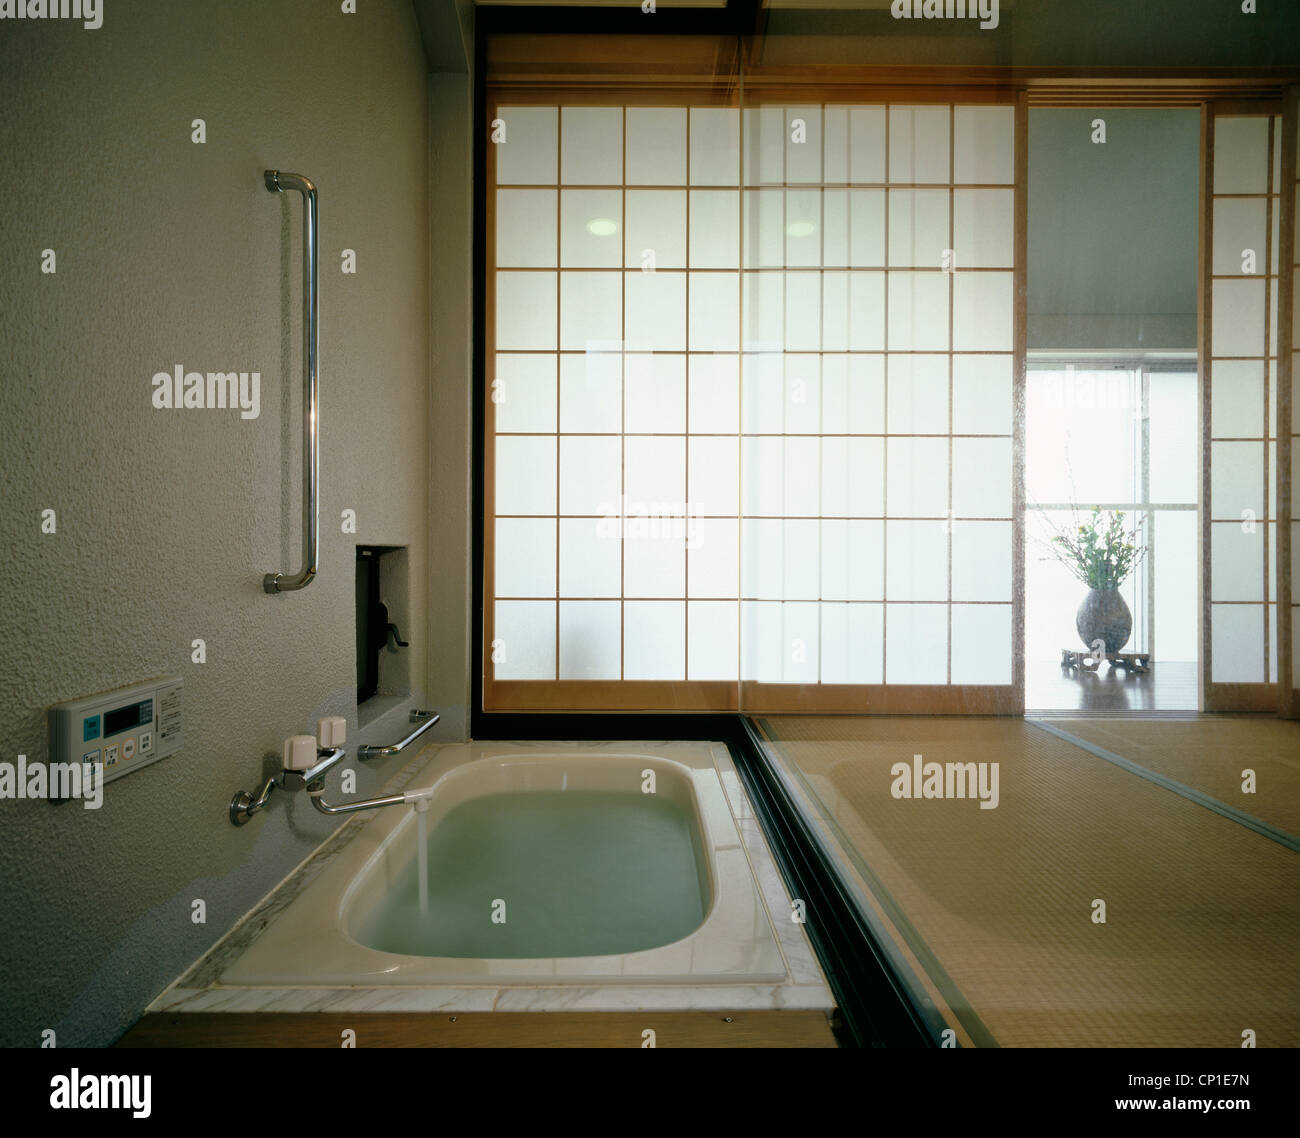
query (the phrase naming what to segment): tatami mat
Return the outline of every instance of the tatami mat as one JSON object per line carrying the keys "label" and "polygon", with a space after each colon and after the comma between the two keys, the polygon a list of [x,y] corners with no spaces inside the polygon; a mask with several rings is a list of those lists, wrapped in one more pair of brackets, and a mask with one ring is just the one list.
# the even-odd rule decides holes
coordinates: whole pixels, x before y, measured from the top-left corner
{"label": "tatami mat", "polygon": [[[1057,728],[1155,772],[1192,787],[1296,837],[1300,837],[1300,722],[1280,720],[1271,716],[1203,717],[1193,721],[1086,719],[1046,720]],[[1254,771],[1254,793],[1245,792],[1245,771]]]}
{"label": "tatami mat", "polygon": [[[1244,1031],[1254,1031],[1259,1046],[1300,1046],[1300,974],[1293,957],[1300,930],[1300,862],[1290,850],[1021,720],[775,717],[762,721],[781,754],[797,769],[864,864],[903,912],[920,956],[930,955],[1001,1046],[1240,1046]],[[919,754],[927,761],[998,763],[999,804],[985,811],[972,799],[902,799],[891,796],[892,766]],[[1106,902],[1106,924],[1093,923],[1096,899]]]}

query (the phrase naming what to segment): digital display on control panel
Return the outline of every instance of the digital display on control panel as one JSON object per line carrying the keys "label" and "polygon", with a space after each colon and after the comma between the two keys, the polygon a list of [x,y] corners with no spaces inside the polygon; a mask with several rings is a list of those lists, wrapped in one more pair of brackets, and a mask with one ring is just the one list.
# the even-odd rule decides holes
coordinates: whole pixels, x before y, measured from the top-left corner
{"label": "digital display on control panel", "polygon": [[122,707],[106,712],[103,717],[103,732],[105,738],[133,728],[151,723],[153,718],[152,699]]}

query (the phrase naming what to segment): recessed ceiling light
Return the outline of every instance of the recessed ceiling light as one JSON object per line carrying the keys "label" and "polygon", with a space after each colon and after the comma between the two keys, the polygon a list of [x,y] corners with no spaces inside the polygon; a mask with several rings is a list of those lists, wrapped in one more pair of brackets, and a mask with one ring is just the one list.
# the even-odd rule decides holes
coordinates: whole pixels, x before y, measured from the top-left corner
{"label": "recessed ceiling light", "polygon": [[788,236],[799,238],[809,236],[815,232],[816,227],[813,222],[805,220],[799,220],[788,224],[787,231]]}
{"label": "recessed ceiling light", "polygon": [[594,235],[601,237],[610,236],[614,234],[618,231],[618,224],[614,220],[606,218],[594,218],[588,222],[586,228]]}

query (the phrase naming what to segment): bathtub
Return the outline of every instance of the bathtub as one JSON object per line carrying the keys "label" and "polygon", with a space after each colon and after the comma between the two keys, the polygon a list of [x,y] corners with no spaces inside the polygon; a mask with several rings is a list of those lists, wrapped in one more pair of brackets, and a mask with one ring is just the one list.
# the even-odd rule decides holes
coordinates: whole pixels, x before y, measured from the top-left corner
{"label": "bathtub", "polygon": [[415,919],[417,822],[413,806],[387,807],[352,825],[354,833],[218,974],[222,988],[621,985],[771,985],[792,982],[780,941],[802,932],[776,928],[760,888],[738,826],[757,827],[751,817],[739,822],[722,782],[724,764],[733,800],[742,793],[724,748],[716,744],[474,744],[443,746],[410,777],[403,790],[433,789],[427,815],[430,913]]}

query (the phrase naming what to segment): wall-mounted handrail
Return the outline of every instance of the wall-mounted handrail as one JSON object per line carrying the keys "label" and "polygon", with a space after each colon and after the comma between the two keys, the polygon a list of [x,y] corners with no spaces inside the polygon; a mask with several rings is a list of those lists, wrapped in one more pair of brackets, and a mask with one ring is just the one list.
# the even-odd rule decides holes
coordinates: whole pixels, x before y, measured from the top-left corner
{"label": "wall-mounted handrail", "polygon": [[377,757],[384,757],[398,754],[440,720],[440,715],[422,710],[411,710],[409,717],[410,722],[420,724],[413,731],[397,744],[385,747],[365,745],[358,749],[357,757],[362,760]]}
{"label": "wall-mounted handrail", "polygon": [[318,352],[318,336],[319,330],[317,192],[313,184],[301,175],[268,169],[264,174],[266,189],[278,193],[290,188],[303,194],[303,352],[304,372],[303,417],[304,428],[303,449],[302,567],[297,574],[269,573],[262,578],[265,592],[276,593],[305,588],[316,577],[319,551],[319,479]]}

